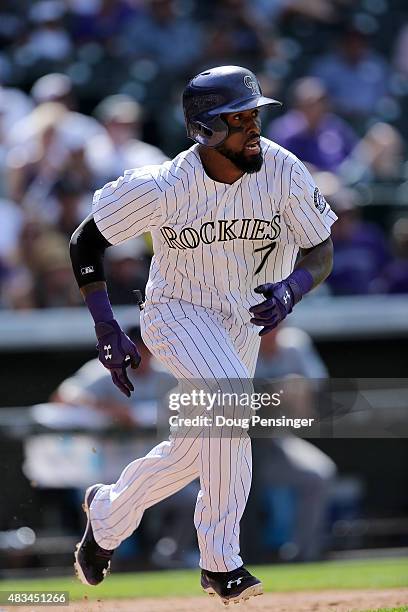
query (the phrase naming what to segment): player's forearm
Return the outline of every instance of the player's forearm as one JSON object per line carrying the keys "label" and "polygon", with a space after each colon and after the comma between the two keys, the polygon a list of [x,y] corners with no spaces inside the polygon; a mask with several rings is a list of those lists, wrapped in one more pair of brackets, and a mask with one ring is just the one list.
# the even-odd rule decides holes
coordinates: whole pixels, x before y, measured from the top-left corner
{"label": "player's forearm", "polygon": [[73,234],[70,243],[70,253],[74,274],[83,297],[95,322],[110,321],[114,318],[109,299],[106,286],[103,260],[105,251],[111,244],[101,235],[93,219],[92,215],[89,215]]}
{"label": "player's forearm", "polygon": [[331,238],[330,238],[310,249],[302,249],[300,258],[295,265],[295,270],[302,269],[307,270],[311,276],[313,280],[312,288],[316,287],[326,279],[332,270],[333,262],[333,246]]}
{"label": "player's forearm", "polygon": [[114,317],[108,294],[105,280],[103,260],[105,250],[112,245],[101,233],[96,225],[93,216],[89,215],[73,234],[70,243],[70,254],[74,273],[80,289],[95,324],[95,331],[98,341],[99,360],[110,372],[114,383],[125,395],[129,397],[134,388],[126,373],[127,364],[136,369],[140,362],[140,356],[134,343],[127,337]]}
{"label": "player's forearm", "polygon": [[105,281],[96,281],[98,282],[89,283],[81,287],[80,286],[80,291],[85,300],[87,296],[96,291],[107,291],[107,286]]}

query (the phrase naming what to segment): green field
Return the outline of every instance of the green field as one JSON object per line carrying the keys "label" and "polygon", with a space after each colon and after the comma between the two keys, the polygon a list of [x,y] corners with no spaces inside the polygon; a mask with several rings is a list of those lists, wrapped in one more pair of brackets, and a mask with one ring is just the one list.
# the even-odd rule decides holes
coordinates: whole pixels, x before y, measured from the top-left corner
{"label": "green field", "polygon": [[374,609],[362,611],[363,612],[408,612],[408,607],[406,606],[402,606],[404,607],[392,608],[384,608],[378,609],[372,610]]}
{"label": "green field", "polygon": [[[262,581],[266,592],[315,591],[330,589],[378,589],[408,586],[408,559],[398,558],[394,559],[332,562],[304,564],[260,566],[251,568]],[[52,590],[69,591],[71,600],[82,599],[85,595],[91,599],[127,598],[144,597],[190,596],[202,594],[199,584],[199,572],[195,570],[181,570],[143,573],[139,572],[129,574],[111,574],[100,587],[92,588],[85,587],[75,578],[49,578],[30,580],[2,580],[1,591],[21,590]],[[408,612],[408,607],[394,609],[400,612]]]}

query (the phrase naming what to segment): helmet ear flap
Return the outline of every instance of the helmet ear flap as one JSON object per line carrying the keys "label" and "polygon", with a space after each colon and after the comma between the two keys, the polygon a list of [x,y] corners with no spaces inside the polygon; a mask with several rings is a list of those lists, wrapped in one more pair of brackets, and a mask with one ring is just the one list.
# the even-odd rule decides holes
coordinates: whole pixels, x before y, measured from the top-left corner
{"label": "helmet ear flap", "polygon": [[214,131],[210,128],[200,121],[198,121],[198,120],[194,122],[197,127],[202,133],[204,137],[210,138],[214,135]]}
{"label": "helmet ear flap", "polygon": [[213,148],[222,144],[228,135],[228,127],[225,121],[219,116],[214,117],[203,117],[197,118],[189,122],[187,128],[188,136],[200,144]]}

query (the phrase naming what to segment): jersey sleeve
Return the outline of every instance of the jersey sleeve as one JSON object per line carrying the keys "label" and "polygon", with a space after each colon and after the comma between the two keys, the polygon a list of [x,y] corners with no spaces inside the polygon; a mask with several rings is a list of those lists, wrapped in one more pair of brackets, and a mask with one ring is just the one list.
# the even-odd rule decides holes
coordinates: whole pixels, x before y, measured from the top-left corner
{"label": "jersey sleeve", "polygon": [[293,237],[296,244],[302,248],[310,248],[319,244],[329,237],[331,225],[336,221],[337,217],[317,187],[310,173],[300,161],[296,160],[293,164],[290,171],[290,181],[289,196],[283,214],[283,218]]}
{"label": "jersey sleeve", "polygon": [[162,218],[161,201],[161,192],[152,172],[147,167],[142,169],[128,170],[116,180],[106,184],[103,188],[96,191],[93,198],[92,209],[94,220],[100,232],[112,245],[118,244],[128,239],[153,230],[160,226]]}

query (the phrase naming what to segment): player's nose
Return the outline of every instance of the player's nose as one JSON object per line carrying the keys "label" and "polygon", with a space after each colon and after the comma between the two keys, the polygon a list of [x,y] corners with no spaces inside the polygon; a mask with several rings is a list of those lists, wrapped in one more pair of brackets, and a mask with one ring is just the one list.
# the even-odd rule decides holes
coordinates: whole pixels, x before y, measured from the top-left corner
{"label": "player's nose", "polygon": [[261,132],[261,125],[260,118],[258,117],[249,117],[247,121],[245,126],[246,132],[248,136],[259,136]]}

